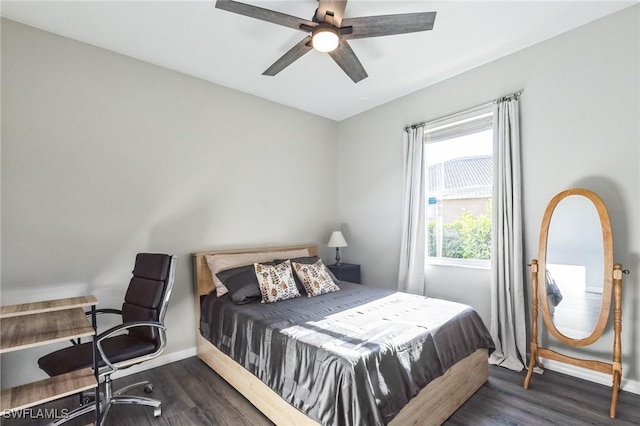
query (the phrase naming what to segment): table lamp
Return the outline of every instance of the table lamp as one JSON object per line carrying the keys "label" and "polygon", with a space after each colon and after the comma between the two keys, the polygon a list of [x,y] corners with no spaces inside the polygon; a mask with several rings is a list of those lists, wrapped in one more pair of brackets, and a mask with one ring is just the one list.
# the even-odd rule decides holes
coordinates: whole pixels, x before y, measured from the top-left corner
{"label": "table lamp", "polygon": [[339,266],[341,265],[340,258],[340,247],[347,247],[348,245],[343,235],[340,231],[334,231],[331,235],[329,242],[327,243],[328,247],[336,247],[336,261],[335,265]]}

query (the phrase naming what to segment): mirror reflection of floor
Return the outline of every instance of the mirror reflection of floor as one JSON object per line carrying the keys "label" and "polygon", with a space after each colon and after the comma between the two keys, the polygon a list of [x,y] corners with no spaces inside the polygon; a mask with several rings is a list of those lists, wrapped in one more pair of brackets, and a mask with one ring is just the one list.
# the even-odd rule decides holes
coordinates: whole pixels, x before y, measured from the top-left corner
{"label": "mirror reflection of floor", "polygon": [[587,292],[573,293],[569,297],[565,297],[555,308],[552,316],[554,324],[559,331],[566,336],[577,339],[585,338],[591,334],[595,326],[599,316],[602,298],[602,294]]}

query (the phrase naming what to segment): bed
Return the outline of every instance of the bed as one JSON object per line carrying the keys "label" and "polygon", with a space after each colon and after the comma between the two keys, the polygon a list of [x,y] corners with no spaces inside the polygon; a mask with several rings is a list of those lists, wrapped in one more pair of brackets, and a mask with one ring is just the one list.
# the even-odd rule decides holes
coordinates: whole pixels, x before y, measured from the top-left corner
{"label": "bed", "polygon": [[[251,303],[244,305],[232,304],[227,296],[216,298],[207,256],[226,254],[255,255],[259,262],[267,260],[270,253],[304,249],[311,256],[317,255],[317,247],[313,245],[209,251],[193,253],[196,323],[197,355],[277,425],[360,424],[381,424],[400,425],[411,424],[440,425],[488,380],[488,353],[493,346],[486,328],[475,311],[463,305],[338,281],[341,291],[310,298],[302,297],[270,304]],[[433,313],[429,316],[422,315],[426,310]],[[436,358],[426,362],[427,355]]]}

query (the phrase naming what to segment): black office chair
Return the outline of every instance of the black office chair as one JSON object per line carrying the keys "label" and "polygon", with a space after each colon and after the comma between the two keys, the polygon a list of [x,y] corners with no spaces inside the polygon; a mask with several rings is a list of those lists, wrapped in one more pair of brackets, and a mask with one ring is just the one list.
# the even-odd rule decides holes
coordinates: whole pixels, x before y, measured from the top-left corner
{"label": "black office chair", "polygon": [[[152,254],[142,253],[137,255],[133,275],[127,290],[122,310],[110,309],[96,309],[97,314],[117,314],[122,316],[122,323],[99,334],[96,339],[100,382],[104,382],[104,391],[95,394],[100,400],[101,423],[102,425],[112,404],[139,404],[153,407],[155,417],[161,415],[161,402],[150,398],[124,394],[132,389],[143,386],[147,392],[153,389],[149,382],[140,382],[114,392],[112,388],[111,374],[118,370],[152,359],[160,355],[166,345],[166,337],[164,320],[174,281],[176,257],[164,254]],[[75,342],[73,346],[53,352],[39,359],[38,366],[50,376],[54,376],[93,366],[93,347],[91,342]],[[90,398],[83,398],[85,403],[69,413],[66,417],[50,424],[57,425],[95,410],[96,406],[95,402],[89,402]]]}

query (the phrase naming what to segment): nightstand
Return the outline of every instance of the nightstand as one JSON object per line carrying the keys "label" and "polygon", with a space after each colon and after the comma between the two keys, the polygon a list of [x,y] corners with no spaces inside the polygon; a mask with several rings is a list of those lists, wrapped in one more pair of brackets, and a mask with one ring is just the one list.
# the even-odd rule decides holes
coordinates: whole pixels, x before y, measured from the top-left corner
{"label": "nightstand", "polygon": [[335,275],[338,280],[361,284],[361,280],[360,265],[356,264],[342,263],[339,265],[334,264],[332,265],[327,265],[330,271]]}

